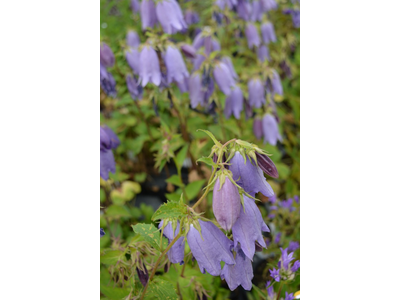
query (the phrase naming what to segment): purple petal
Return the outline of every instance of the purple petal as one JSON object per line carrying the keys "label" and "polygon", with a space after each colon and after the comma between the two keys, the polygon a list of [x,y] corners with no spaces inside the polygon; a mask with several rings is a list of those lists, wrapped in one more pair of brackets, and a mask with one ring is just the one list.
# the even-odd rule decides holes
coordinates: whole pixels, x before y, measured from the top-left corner
{"label": "purple petal", "polygon": [[168,46],[166,51],[164,60],[166,65],[167,71],[167,81],[169,85],[173,80],[180,82],[189,76],[189,74],[187,70],[181,54],[178,49],[172,46]]}
{"label": "purple petal", "polygon": [[249,99],[249,103],[252,107],[256,108],[259,108],[266,102],[265,95],[264,87],[259,78],[254,78],[250,80],[249,79],[248,85]]}
{"label": "purple petal", "polygon": [[161,75],[158,57],[156,52],[153,48],[149,46],[144,46],[140,54],[139,73],[141,79],[141,83],[144,88],[148,82],[151,82],[157,86],[159,86],[161,82]]}
{"label": "purple petal", "polygon": [[100,175],[104,180],[108,180],[109,176],[109,172],[115,173],[115,163],[113,154],[111,150],[100,150]]}
{"label": "purple petal", "polygon": [[126,40],[127,45],[134,48],[138,47],[140,44],[140,39],[138,34],[134,31],[130,30],[127,35]]}
{"label": "purple petal", "polygon": [[140,55],[139,51],[135,48],[129,48],[125,53],[126,61],[127,59],[128,64],[133,71],[137,74],[141,73],[140,72]]}
{"label": "purple petal", "polygon": [[226,95],[228,95],[231,93],[231,89],[235,84],[235,82],[229,69],[222,61],[215,66],[213,74],[216,82],[221,91]]}
{"label": "purple petal", "polygon": [[[184,261],[184,250],[185,246],[184,237],[180,237],[174,244],[167,253],[168,257],[172,264],[173,263],[177,263],[182,264]],[[180,223],[178,220],[177,225],[177,226],[174,234],[172,227],[172,223],[170,222],[164,227],[163,234],[169,241],[169,244],[179,233],[180,227]],[[163,225],[163,221],[159,224],[158,228],[161,228]]]}
{"label": "purple petal", "polygon": [[111,49],[106,43],[102,43],[100,46],[100,61],[106,68],[111,67],[113,66],[115,62],[115,58],[113,53]]}
{"label": "purple petal", "polygon": [[245,32],[248,43],[248,46],[250,49],[254,47],[252,46],[259,47],[261,43],[259,34],[257,29],[253,23],[248,23],[246,27],[246,28]]}
{"label": "purple petal", "polygon": [[282,138],[279,132],[278,125],[275,118],[270,114],[266,114],[263,119],[262,121],[264,137],[264,143],[267,142],[272,145],[274,146],[276,145],[278,140],[282,142]]}
{"label": "purple petal", "polygon": [[276,42],[276,38],[273,24],[271,23],[263,23],[261,27],[261,32],[264,43],[268,44],[271,42]]}
{"label": "purple petal", "polygon": [[235,86],[233,90],[231,91],[230,95],[227,96],[224,111],[226,118],[229,118],[232,113],[233,113],[236,119],[240,119],[240,113],[243,109],[244,100],[243,98],[243,94],[241,90],[238,86]]}
{"label": "purple petal", "polygon": [[201,79],[201,75],[197,73],[193,73],[189,79],[189,91],[191,106],[192,108],[196,108],[199,104],[202,105],[204,98],[204,92],[202,89]]}
{"label": "purple petal", "polygon": [[237,253],[235,260],[236,264],[232,265],[225,264],[222,270],[221,275],[221,279],[224,279],[227,283],[231,291],[235,290],[240,284],[246,290],[250,291],[252,287],[252,280],[254,276],[253,272],[252,263],[250,259],[245,256],[244,252],[240,249]]}
{"label": "purple petal", "polygon": [[261,139],[263,135],[262,128],[262,120],[259,118],[255,118],[253,122],[253,132],[254,134],[257,139]]}

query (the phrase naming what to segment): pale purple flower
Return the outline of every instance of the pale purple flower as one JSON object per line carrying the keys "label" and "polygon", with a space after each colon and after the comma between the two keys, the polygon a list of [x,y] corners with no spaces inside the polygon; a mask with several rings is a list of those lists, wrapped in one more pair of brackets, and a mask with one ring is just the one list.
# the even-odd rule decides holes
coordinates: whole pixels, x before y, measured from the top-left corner
{"label": "pale purple flower", "polygon": [[250,18],[250,20],[254,22],[259,21],[263,20],[262,19],[263,13],[263,9],[260,0],[253,0],[252,5],[252,10]]}
{"label": "pale purple flower", "polygon": [[300,267],[300,262],[298,259],[293,265],[291,269],[292,272],[296,272]]}
{"label": "pale purple flower", "polygon": [[239,250],[235,252],[237,252],[235,260],[236,264],[232,265],[225,264],[222,270],[221,275],[221,279],[224,279],[228,285],[230,290],[233,291],[240,285],[246,290],[250,291],[252,287],[252,279],[254,276],[253,272],[252,263],[250,259],[246,256],[242,250],[238,246]]}
{"label": "pale purple flower", "polygon": [[248,193],[253,196],[260,191],[265,197],[271,197],[274,193],[271,187],[266,180],[264,176],[263,172],[255,163],[252,159],[246,156],[246,164],[243,157],[237,150],[235,154],[230,161],[230,169],[232,172],[233,178],[237,183],[240,186]]}
{"label": "pale purple flower", "polygon": [[147,28],[153,28],[157,23],[157,18],[155,5],[153,0],[142,0],[140,10],[141,8],[141,14],[140,12],[142,24],[142,30],[144,30]]}
{"label": "pale purple flower", "polygon": [[293,197],[296,203],[299,203],[300,199],[299,201],[299,196],[296,195]]}
{"label": "pale purple flower", "polygon": [[100,48],[100,61],[103,66],[107,68],[113,66],[115,62],[115,58],[113,53],[110,47],[105,43],[101,43]]}
{"label": "pale purple flower", "polygon": [[259,0],[261,1],[261,5],[263,9],[265,12],[268,11],[277,9],[277,5],[278,6],[275,0]]}
{"label": "pale purple flower", "polygon": [[132,99],[135,100],[141,100],[143,96],[143,88],[136,79],[136,78],[129,74],[128,75],[127,73],[126,78],[127,87]]}
{"label": "pale purple flower", "polygon": [[[185,246],[184,237],[182,236],[177,240],[167,253],[168,257],[171,262],[172,263],[176,263],[183,264],[184,260],[184,250]],[[176,226],[175,233],[173,232],[172,223],[173,222],[168,222],[168,224],[164,227],[163,234],[168,240],[170,244],[174,238],[179,234],[180,228],[180,222],[178,221]],[[159,225],[158,228],[162,228],[164,221],[162,220]]]}
{"label": "pale purple flower", "polygon": [[178,82],[176,80],[176,83],[181,93],[184,93],[189,91],[189,77],[185,77],[182,81]]}
{"label": "pale purple flower", "polygon": [[128,32],[126,38],[126,42],[129,47],[137,48],[140,44],[140,40],[139,36],[135,31],[131,30],[129,31]]}
{"label": "pale purple flower", "polygon": [[275,71],[277,70],[273,70],[272,72],[272,76],[271,83],[273,92],[280,95],[283,95],[283,90],[279,74]]}
{"label": "pale purple flower", "polygon": [[294,253],[292,252],[288,254],[288,248],[284,249],[280,248],[282,253],[281,258],[282,265],[285,270],[289,270],[289,263],[294,259],[293,255]]}
{"label": "pale purple flower", "polygon": [[268,22],[261,24],[261,33],[263,40],[265,44],[269,44],[271,42],[276,42],[276,37],[273,24],[269,22]]}
{"label": "pale purple flower", "polygon": [[193,24],[198,23],[200,20],[198,13],[191,10],[186,10],[184,15],[184,19],[187,25],[189,26]]}
{"label": "pale purple flower", "polygon": [[178,82],[182,81],[189,76],[189,74],[187,70],[183,59],[181,54],[179,50],[173,46],[169,45],[166,50],[164,60],[167,70],[167,81],[169,85],[173,80],[174,80]]}
{"label": "pale purple flower", "polygon": [[103,229],[104,228],[100,228],[100,238],[104,236],[105,234],[105,233]]}
{"label": "pale purple flower", "polygon": [[[147,45],[143,47],[143,48],[140,54],[139,70],[139,74],[142,86],[145,87],[149,81],[157,86],[159,86],[161,82],[161,75],[158,57],[156,52],[151,46]],[[143,3],[147,0],[143,0],[142,4]]]}
{"label": "pale purple flower", "polygon": [[294,27],[299,28],[300,28],[300,10],[294,10],[292,14],[292,19]]}
{"label": "pale purple flower", "polygon": [[193,71],[194,71],[198,70],[204,61],[205,60],[205,56],[204,56],[200,54],[199,53],[193,61]]}
{"label": "pale purple flower", "polygon": [[248,81],[249,102],[250,106],[255,108],[259,108],[266,102],[265,95],[264,87],[260,79],[258,78],[253,78]]}
{"label": "pale purple flower", "polygon": [[287,247],[288,251],[289,252],[293,252],[300,248],[300,247],[299,243],[295,241],[291,241],[289,244],[288,249]]}
{"label": "pale purple flower", "polygon": [[290,294],[287,292],[285,292],[285,299],[283,300],[294,300],[294,296],[293,293],[290,293]]}
{"label": "pale purple flower", "polygon": [[101,87],[106,94],[112,97],[115,97],[116,95],[116,84],[115,80],[110,72],[107,71],[106,67],[104,67],[100,62],[100,83]]}
{"label": "pale purple flower", "polygon": [[272,283],[269,281],[267,281],[266,286],[269,299],[275,299],[276,295],[274,292],[274,290],[273,286],[267,287]]}
{"label": "pale purple flower", "polygon": [[267,60],[267,62],[270,58],[269,50],[267,46],[266,45],[262,45],[257,49],[257,54],[258,58],[261,62],[265,62],[263,61]]}
{"label": "pale purple flower", "polygon": [[280,242],[281,237],[282,233],[280,232],[278,232],[275,237],[274,242],[275,244],[279,244]]}
{"label": "pale purple flower", "polygon": [[260,38],[258,31],[256,27],[253,23],[247,23],[246,29],[245,32],[248,43],[248,46],[250,49],[254,47],[252,46],[259,47],[261,43]]}
{"label": "pale purple flower", "polygon": [[131,0],[130,5],[130,7],[133,13],[136,13],[140,11],[140,1],[138,0]]}
{"label": "pale purple flower", "polygon": [[244,102],[243,98],[243,94],[240,88],[236,85],[235,86],[231,92],[226,98],[225,106],[224,111],[225,117],[228,118],[233,114],[234,115],[236,119],[240,119],[240,113],[243,109],[243,102]]}
{"label": "pale purple flower", "polygon": [[202,47],[206,48],[205,49],[205,55],[209,55],[211,52],[221,50],[220,45],[218,41],[210,36],[211,35],[203,35],[203,32],[199,32],[201,33],[197,34],[193,42],[193,47],[197,50],[198,50]]}
{"label": "pale purple flower", "polygon": [[220,262],[223,261],[227,264],[234,265],[235,261],[231,251],[233,244],[233,242],[227,238],[223,232],[211,222],[205,222],[199,219],[199,223],[201,228],[201,236],[197,229],[192,224],[187,235],[187,240],[192,253],[198,264],[201,271],[204,275],[205,271],[214,276],[219,276],[221,273],[221,269]]}
{"label": "pale purple flower", "polygon": [[277,271],[274,267],[272,270],[269,270],[271,274],[271,276],[275,281],[279,282],[280,280],[279,268]]}
{"label": "pale purple flower", "polygon": [[268,143],[274,146],[276,145],[278,140],[282,142],[282,138],[279,132],[278,125],[276,119],[270,114],[266,114],[263,118],[262,122],[263,128],[264,139],[264,143]]}
{"label": "pale purple flower", "polygon": [[237,0],[216,0],[215,3],[221,10],[224,10],[226,6],[229,10],[232,10],[235,5],[237,4]]}
{"label": "pale purple flower", "polygon": [[243,194],[244,206],[245,210],[241,209],[239,217],[235,223],[232,228],[232,232],[235,248],[240,242],[241,248],[247,257],[252,260],[255,253],[255,242],[257,241],[261,247],[267,248],[261,231],[269,232],[270,231],[263,219],[260,211],[254,201]]}
{"label": "pale purple flower", "polygon": [[229,56],[225,56],[223,57],[222,57],[221,61],[226,64],[226,65],[229,69],[233,78],[237,80],[238,78],[238,76],[235,70],[231,60]]}
{"label": "pale purple flower", "polygon": [[229,95],[231,92],[231,87],[235,87],[235,81],[233,77],[232,76],[231,72],[225,63],[221,62],[220,62],[216,64],[216,65],[213,72],[214,78],[217,84],[220,89],[225,95]]}
{"label": "pale purple flower", "polygon": [[128,48],[125,52],[125,57],[131,69],[137,74],[141,73],[140,72],[140,54],[137,48]]}
{"label": "pale purple flower", "polygon": [[259,118],[255,118],[253,122],[253,132],[254,134],[257,139],[261,139],[263,135],[262,128],[262,120]]}
{"label": "pale purple flower", "polygon": [[159,21],[165,33],[172,34],[187,28],[187,25],[185,21],[180,7],[176,0],[162,0],[156,3],[156,14]]}
{"label": "pale purple flower", "polygon": [[220,183],[220,176],[218,176],[214,186],[213,197],[213,204],[212,204],[214,216],[219,224],[225,231],[229,231],[235,223],[239,216],[241,209],[241,201],[238,189],[229,179],[227,176],[221,175],[221,180],[223,176],[225,177],[225,181],[221,188]]}
{"label": "pale purple flower", "polygon": [[198,73],[194,73],[190,76],[189,81],[189,91],[191,106],[192,108],[196,108],[199,105],[203,106],[205,93],[202,87],[201,79],[201,75]]}
{"label": "pale purple flower", "polygon": [[245,0],[238,0],[238,3],[236,8],[238,16],[242,19],[246,21],[250,20],[251,13],[252,9],[251,4]]}
{"label": "pale purple flower", "polygon": [[109,176],[109,172],[115,173],[115,163],[113,154],[111,150],[118,146],[120,142],[118,138],[112,130],[106,126],[100,126],[100,175],[104,180],[108,180]]}
{"label": "pale purple flower", "polygon": [[196,49],[192,46],[187,44],[183,44],[181,47],[181,49],[185,56],[192,59],[195,59],[197,55],[196,53]]}

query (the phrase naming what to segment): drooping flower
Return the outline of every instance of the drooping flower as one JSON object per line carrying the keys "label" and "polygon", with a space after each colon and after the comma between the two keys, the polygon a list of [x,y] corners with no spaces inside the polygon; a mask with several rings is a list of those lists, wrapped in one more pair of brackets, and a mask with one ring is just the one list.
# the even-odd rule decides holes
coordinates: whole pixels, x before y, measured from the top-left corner
{"label": "drooping flower", "polygon": [[219,42],[210,35],[207,33],[199,32],[196,36],[193,42],[193,47],[197,50],[198,50],[202,47],[206,48],[205,49],[205,54],[208,55],[213,51],[217,51],[221,49],[220,46]]}
{"label": "drooping flower", "polygon": [[261,33],[263,40],[265,44],[269,44],[271,42],[276,42],[276,37],[273,24],[269,22],[268,22],[261,24]]}
{"label": "drooping flower", "polygon": [[196,49],[192,46],[187,44],[183,44],[181,47],[182,52],[184,53],[186,57],[193,59],[195,59],[197,55],[196,53]]}
{"label": "drooping flower", "polygon": [[263,61],[267,60],[267,62],[270,58],[269,50],[267,46],[266,45],[262,45],[257,49],[257,54],[258,58],[261,62],[265,62]]}
{"label": "drooping flower", "polygon": [[189,76],[187,69],[181,54],[179,50],[173,46],[169,45],[166,50],[165,56],[164,59],[166,65],[167,71],[167,81],[169,84],[174,80],[178,82],[182,82],[183,80]]}
{"label": "drooping flower", "polygon": [[257,29],[253,23],[247,23],[246,29],[245,32],[248,43],[248,46],[250,49],[254,47],[252,46],[259,47],[261,43],[259,34]]}
{"label": "drooping flower", "polygon": [[103,66],[107,68],[113,66],[115,62],[115,58],[113,53],[110,47],[105,43],[101,43],[100,48],[100,61]]}
{"label": "drooping flower", "polygon": [[136,13],[140,11],[140,4],[139,0],[131,0],[130,5],[130,7],[133,13]]}
{"label": "drooping flower", "polygon": [[278,140],[282,142],[282,138],[279,132],[278,125],[276,119],[270,114],[265,114],[262,121],[264,138],[264,143],[268,142],[270,144],[274,146],[276,145]]}
{"label": "drooping flower", "polygon": [[194,71],[198,70],[204,61],[205,60],[205,56],[200,54],[197,54],[196,58],[193,61],[193,71]]}
{"label": "drooping flower", "polygon": [[128,75],[127,73],[126,78],[127,87],[132,99],[135,100],[141,100],[143,96],[143,88],[135,78],[129,74]]}
{"label": "drooping flower", "polygon": [[137,266],[136,269],[139,279],[143,286],[147,286],[146,285],[148,281],[149,277],[149,275],[146,267],[143,262],[143,270]]}
{"label": "drooping flower", "polygon": [[232,10],[235,5],[237,4],[237,0],[216,0],[215,3],[221,10],[224,10],[226,6],[229,10]]}
{"label": "drooping flower", "polygon": [[231,92],[226,98],[225,106],[224,111],[225,117],[228,118],[233,114],[234,115],[236,119],[240,119],[240,113],[243,109],[243,105],[244,101],[243,98],[243,94],[240,88],[236,85],[235,86]]}
{"label": "drooping flower", "polygon": [[[241,201],[238,189],[229,179],[229,177],[222,173],[217,179],[215,183],[213,194],[213,212],[219,224],[224,230],[229,231],[235,223],[239,216],[241,208]],[[221,181],[223,182],[221,187]]]}
{"label": "drooping flower", "polygon": [[104,92],[108,95],[112,97],[115,97],[116,95],[116,84],[115,80],[110,72],[108,72],[106,68],[100,63],[100,85]]}
{"label": "drooping flower", "polygon": [[276,281],[279,282],[280,280],[279,268],[277,271],[274,267],[272,270],[269,270],[272,278]]}
{"label": "drooping flower", "polygon": [[125,57],[131,69],[137,74],[141,73],[140,72],[140,54],[137,48],[129,48],[129,49],[125,51]]}
{"label": "drooping flower", "polygon": [[186,10],[184,15],[184,19],[187,25],[189,26],[193,24],[198,23],[200,20],[198,13],[191,10]]}
{"label": "drooping flower", "polygon": [[256,152],[257,164],[260,169],[265,173],[270,176],[274,178],[278,178],[279,176],[277,169],[274,163],[269,157],[268,155],[259,153],[260,152]]}
{"label": "drooping flower", "polygon": [[244,160],[243,156],[237,151],[234,155],[230,161],[230,169],[232,172],[233,178],[237,183],[240,186],[249,194],[253,196],[260,191],[265,197],[271,197],[274,193],[271,187],[266,180],[264,176],[263,172],[255,163],[252,159],[246,156],[246,163]]}
{"label": "drooping flower", "polygon": [[263,134],[262,129],[262,120],[259,118],[255,118],[253,122],[253,132],[255,136],[257,139],[261,139]]}
{"label": "drooping flower", "polygon": [[142,0],[140,10],[141,10],[140,14],[141,16],[142,26],[142,30],[146,30],[146,28],[152,28],[157,24],[157,20],[156,9],[153,0]]}
{"label": "drooping flower", "polygon": [[300,28],[300,10],[293,10],[292,14],[292,18],[293,24],[295,28]]}
{"label": "drooping flower", "polygon": [[244,195],[243,198],[245,211],[242,206],[239,217],[235,223],[232,228],[232,232],[235,248],[240,242],[241,248],[247,257],[252,260],[255,253],[255,242],[257,241],[261,247],[267,248],[261,231],[269,232],[269,229],[263,220],[261,213],[257,206],[253,200]]}
{"label": "drooping flower", "polygon": [[190,97],[191,105],[192,108],[196,108],[199,104],[203,106],[204,100],[204,96],[205,94],[202,88],[201,77],[202,76],[198,73],[194,73],[190,76],[189,81],[189,93]]}
{"label": "drooping flower", "polygon": [[105,233],[103,229],[104,228],[100,228],[100,238],[104,236],[105,234]]}
{"label": "drooping flower", "polygon": [[225,264],[222,270],[221,275],[221,279],[224,279],[228,285],[230,290],[233,291],[240,285],[246,290],[250,291],[252,287],[252,279],[254,276],[253,272],[252,263],[250,259],[246,256],[239,246],[236,252],[235,265],[231,265]]}
{"label": "drooping flower", "polygon": [[189,91],[189,77],[185,77],[182,81],[178,82],[176,82],[177,85],[181,93],[185,93]]}
{"label": "drooping flower", "polygon": [[129,30],[126,37],[126,42],[129,47],[137,48],[140,44],[140,39],[138,34],[134,31],[133,30]]}
{"label": "drooping flower", "polygon": [[263,12],[262,4],[261,4],[260,0],[253,0],[252,5],[252,9],[251,13],[250,20],[254,22],[262,20]]}
{"label": "drooping flower", "polygon": [[[182,236],[177,240],[167,253],[168,257],[171,262],[172,263],[176,263],[183,264],[184,260],[184,250],[185,246],[184,237]],[[174,238],[179,234],[180,227],[180,223],[181,222],[177,221],[177,225],[175,231],[176,232],[173,232],[172,223],[171,221],[164,227],[163,234],[168,240],[170,244]],[[164,221],[162,220],[159,225],[158,228],[162,228],[163,224]]]}
{"label": "drooping flower", "polygon": [[275,0],[261,0],[261,4],[263,9],[265,12],[277,9],[277,5],[278,6]]}
{"label": "drooping flower", "polygon": [[159,21],[165,33],[172,34],[177,33],[177,32],[187,28],[187,25],[185,21],[180,7],[176,0],[162,0],[157,2],[156,9],[156,14]]}
{"label": "drooping flower", "polygon": [[113,154],[111,150],[118,146],[120,142],[117,136],[113,133],[111,129],[106,126],[100,126],[100,175],[104,180],[108,180],[109,176],[109,172],[115,173],[115,163]]}
{"label": "drooping flower", "polygon": [[283,95],[283,90],[279,74],[275,71],[277,70],[273,70],[272,73],[271,83],[272,87],[274,93],[281,95]]}
{"label": "drooping flower", "polygon": [[227,238],[223,232],[211,222],[205,222],[199,219],[199,223],[201,228],[201,234],[191,223],[189,231],[187,234],[187,241],[194,257],[198,263],[200,270],[203,274],[207,271],[210,274],[214,276],[219,276],[221,273],[221,269],[220,262],[223,261],[227,264],[234,265],[235,261],[231,251],[233,244],[233,242]]}
{"label": "drooping flower", "polygon": [[[142,86],[145,87],[149,81],[157,86],[159,86],[161,82],[161,75],[158,57],[156,52],[151,46],[147,45],[142,48],[140,55],[139,68],[139,73]],[[147,0],[143,0],[144,3]]]}
{"label": "drooping flower", "polygon": [[250,20],[251,13],[252,9],[251,4],[245,0],[238,0],[238,3],[236,8],[238,16],[242,19],[246,21]]}
{"label": "drooping flower", "polygon": [[221,61],[226,64],[226,65],[229,69],[233,78],[237,80],[238,78],[238,76],[235,70],[231,60],[229,56],[225,56],[223,57],[222,57]]}
{"label": "drooping flower", "polygon": [[249,102],[250,106],[255,108],[259,108],[266,102],[265,95],[264,87],[260,79],[258,78],[253,78],[248,81]]}
{"label": "drooping flower", "polygon": [[225,63],[221,62],[220,62],[216,64],[216,65],[213,72],[214,77],[217,84],[220,89],[225,95],[229,95],[231,92],[231,87],[235,87],[235,81],[233,77],[232,76],[231,72]]}

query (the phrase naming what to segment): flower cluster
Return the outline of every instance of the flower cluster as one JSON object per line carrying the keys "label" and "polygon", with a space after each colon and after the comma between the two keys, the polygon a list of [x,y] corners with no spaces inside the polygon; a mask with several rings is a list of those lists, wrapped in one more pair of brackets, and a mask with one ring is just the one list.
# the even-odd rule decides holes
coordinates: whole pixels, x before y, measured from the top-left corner
{"label": "flower cluster", "polygon": [[281,248],[281,252],[282,252],[280,260],[278,263],[278,267],[277,269],[273,268],[270,272],[271,277],[276,281],[279,282],[282,280],[285,281],[294,279],[295,274],[298,270],[300,267],[300,262],[301,261],[297,260],[292,264],[291,262],[295,259],[293,256],[294,252],[292,252],[288,254],[288,248],[284,249]]}

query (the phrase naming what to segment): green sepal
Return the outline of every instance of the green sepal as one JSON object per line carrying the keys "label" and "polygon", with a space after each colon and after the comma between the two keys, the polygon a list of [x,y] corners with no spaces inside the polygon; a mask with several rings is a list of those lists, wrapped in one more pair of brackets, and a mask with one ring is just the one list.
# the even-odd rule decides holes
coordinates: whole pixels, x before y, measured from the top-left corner
{"label": "green sepal", "polygon": [[217,140],[213,134],[209,131],[207,130],[199,129],[196,131],[200,131],[204,132],[214,141],[215,145],[219,146],[217,147],[222,147],[222,144],[218,141]]}

